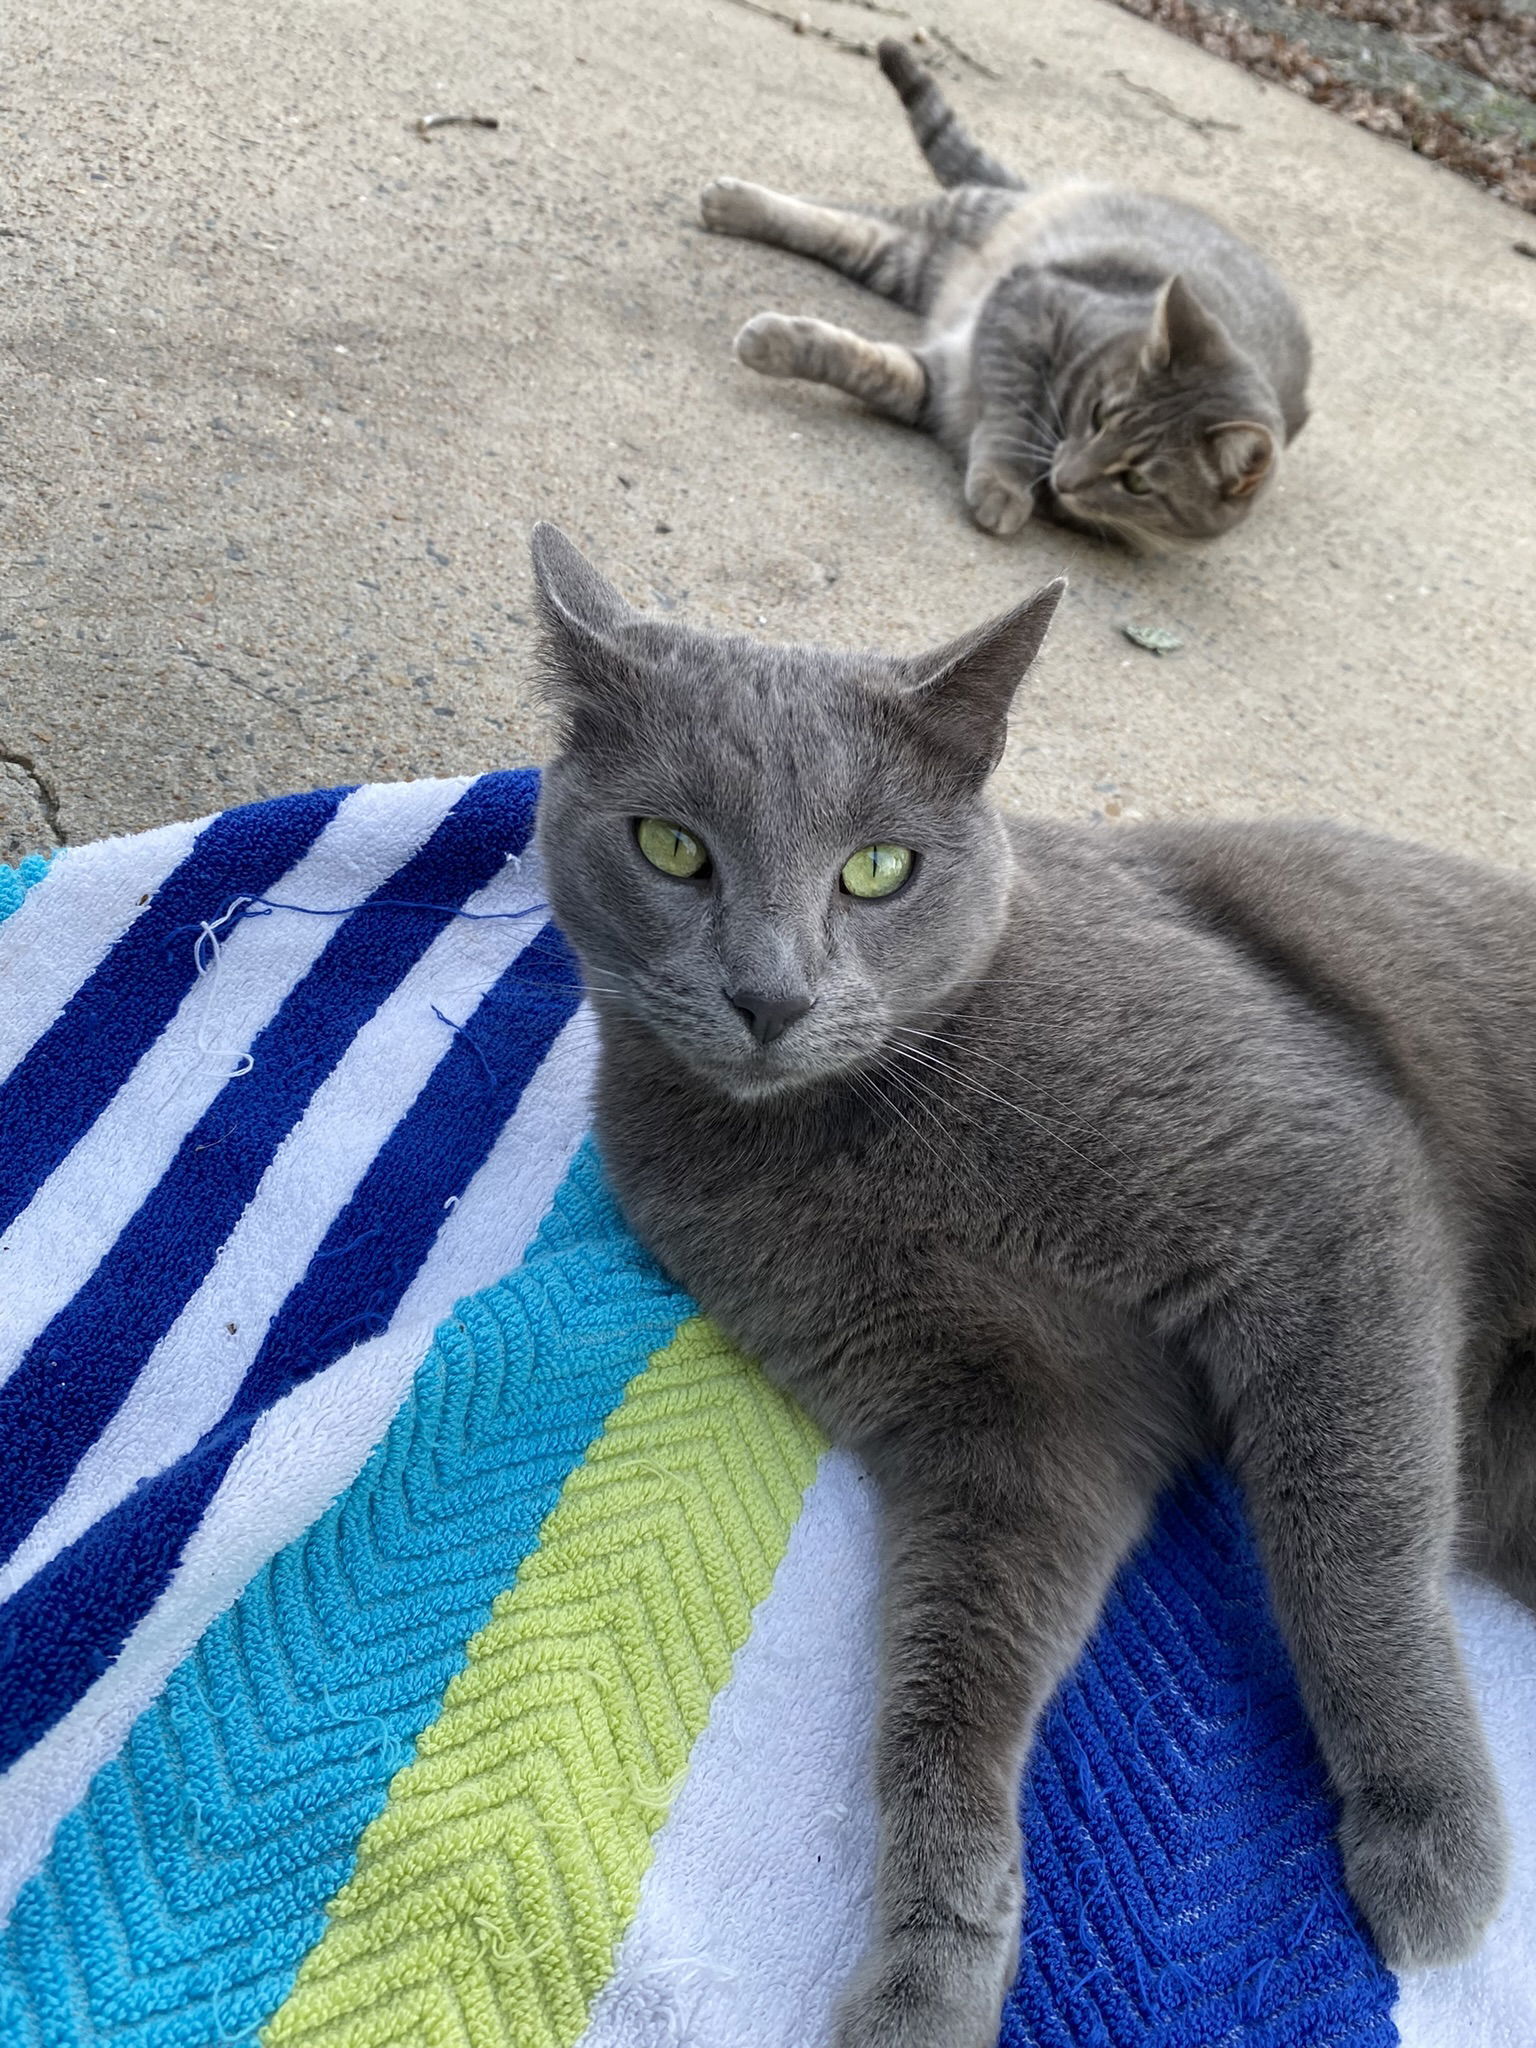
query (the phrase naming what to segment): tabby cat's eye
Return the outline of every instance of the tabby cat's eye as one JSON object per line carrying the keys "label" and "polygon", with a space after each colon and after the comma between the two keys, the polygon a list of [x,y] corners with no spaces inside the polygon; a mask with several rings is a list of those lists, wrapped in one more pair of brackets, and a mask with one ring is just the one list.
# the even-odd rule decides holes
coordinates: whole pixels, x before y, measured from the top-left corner
{"label": "tabby cat's eye", "polygon": [[845,862],[841,871],[841,884],[847,893],[862,899],[888,897],[904,885],[913,868],[913,852],[906,847],[880,843],[863,847]]}
{"label": "tabby cat's eye", "polygon": [[1094,403],[1091,414],[1091,428],[1096,432],[1100,430],[1103,424],[1106,410],[1104,401],[1100,400]]}
{"label": "tabby cat's eye", "polygon": [[637,821],[636,836],[640,849],[650,864],[666,875],[679,879],[697,878],[707,871],[709,863],[707,850],[699,840],[668,819],[645,818]]}
{"label": "tabby cat's eye", "polygon": [[1152,488],[1150,481],[1142,470],[1128,467],[1121,475],[1121,481],[1124,488],[1134,495],[1148,495]]}

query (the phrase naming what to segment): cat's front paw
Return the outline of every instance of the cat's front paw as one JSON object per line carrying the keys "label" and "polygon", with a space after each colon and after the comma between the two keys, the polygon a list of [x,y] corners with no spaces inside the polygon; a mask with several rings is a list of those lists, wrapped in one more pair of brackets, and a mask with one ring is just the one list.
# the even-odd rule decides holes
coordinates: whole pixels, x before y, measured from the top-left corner
{"label": "cat's front paw", "polygon": [[1507,1832],[1495,1785],[1488,1779],[1432,1792],[1387,1784],[1346,1799],[1339,1833],[1349,1887],[1388,1965],[1394,1969],[1453,1963],[1474,1952],[1506,1889],[1509,1855]]}
{"label": "cat's front paw", "polygon": [[791,316],[765,313],[754,317],[743,326],[735,338],[734,350],[739,362],[765,376],[785,378],[798,375],[803,343],[802,331],[806,323]]}
{"label": "cat's front paw", "polygon": [[766,194],[763,187],[727,176],[714,180],[702,191],[700,203],[701,215],[704,225],[715,232],[751,237],[758,233],[763,219]]}
{"label": "cat's front paw", "polygon": [[975,524],[1000,537],[1007,537],[1020,531],[1033,512],[1033,496],[1027,492],[1021,493],[1017,486],[990,470],[973,470],[967,474],[965,493],[966,502]]}

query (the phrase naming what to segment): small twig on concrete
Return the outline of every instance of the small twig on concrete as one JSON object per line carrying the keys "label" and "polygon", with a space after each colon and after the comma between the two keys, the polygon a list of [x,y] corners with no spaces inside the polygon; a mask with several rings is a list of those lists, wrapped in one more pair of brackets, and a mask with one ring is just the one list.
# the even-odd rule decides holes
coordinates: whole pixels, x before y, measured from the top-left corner
{"label": "small twig on concrete", "polygon": [[60,817],[60,799],[52,784],[29,755],[0,747],[0,763],[19,768],[34,786],[45,823],[58,846],[68,845],[68,839]]}
{"label": "small twig on concrete", "polygon": [[1241,124],[1211,117],[1191,116],[1158,90],[1135,81],[1122,70],[1110,70],[1106,75],[1120,81],[1130,91],[1150,101],[1162,111],[1197,133],[1204,134],[1217,131],[1241,132]]}
{"label": "small twig on concrete", "polygon": [[416,132],[424,138],[437,129],[453,126],[462,126],[493,130],[499,129],[499,118],[473,114],[449,113],[432,113],[418,117],[414,125]]}

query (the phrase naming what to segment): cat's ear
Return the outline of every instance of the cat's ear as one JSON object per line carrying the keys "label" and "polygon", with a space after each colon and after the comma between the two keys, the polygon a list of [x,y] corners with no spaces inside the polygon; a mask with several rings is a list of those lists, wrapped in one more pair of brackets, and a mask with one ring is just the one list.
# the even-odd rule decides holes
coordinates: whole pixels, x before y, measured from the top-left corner
{"label": "cat's ear", "polygon": [[539,608],[546,628],[554,635],[610,638],[632,614],[631,608],[556,525],[540,521],[533,530],[530,546]]}
{"label": "cat's ear", "polygon": [[1216,461],[1222,497],[1240,499],[1251,496],[1271,473],[1276,457],[1276,442],[1273,433],[1260,423],[1244,421],[1222,423],[1212,429],[1209,436]]}
{"label": "cat's ear", "polygon": [[1162,288],[1155,306],[1148,337],[1142,352],[1143,367],[1153,370],[1212,368],[1230,361],[1234,350],[1222,322],[1209,312],[1180,274],[1174,274]]}
{"label": "cat's ear", "polygon": [[594,568],[560,529],[544,521],[535,526],[530,542],[538,608],[544,629],[545,674],[549,692],[554,702],[577,720],[583,712],[611,711],[630,688],[629,666],[617,645],[623,626],[636,615],[610,583]]}
{"label": "cat's ear", "polygon": [[935,739],[984,778],[1000,757],[1006,738],[1008,713],[1014,694],[1037,655],[1068,582],[1060,576],[1011,611],[988,622],[933,653],[901,663],[909,701]]}

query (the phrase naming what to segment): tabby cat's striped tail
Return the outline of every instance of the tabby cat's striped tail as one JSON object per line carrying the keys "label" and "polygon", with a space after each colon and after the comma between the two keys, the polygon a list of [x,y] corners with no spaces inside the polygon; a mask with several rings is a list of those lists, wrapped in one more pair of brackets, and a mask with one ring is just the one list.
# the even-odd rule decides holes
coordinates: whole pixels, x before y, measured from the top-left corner
{"label": "tabby cat's striped tail", "polygon": [[1025,182],[971,140],[931,76],[903,43],[887,37],[877,45],[880,67],[902,100],[917,141],[939,182],[947,188],[973,184],[1022,189]]}

